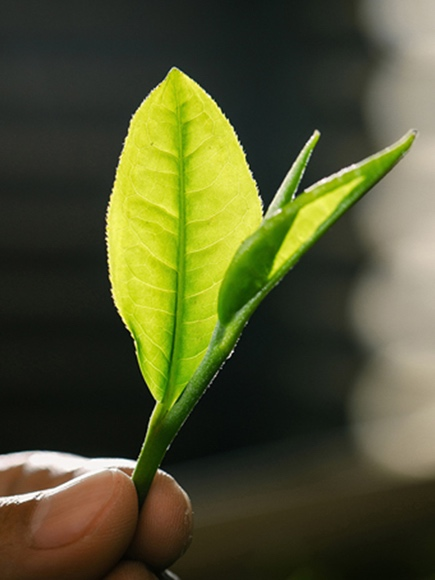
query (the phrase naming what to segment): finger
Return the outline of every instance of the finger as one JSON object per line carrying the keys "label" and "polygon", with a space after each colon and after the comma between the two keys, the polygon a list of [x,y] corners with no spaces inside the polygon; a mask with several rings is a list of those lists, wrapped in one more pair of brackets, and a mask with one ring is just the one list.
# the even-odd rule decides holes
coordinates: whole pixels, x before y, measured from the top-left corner
{"label": "finger", "polygon": [[147,569],[142,563],[138,562],[129,561],[125,561],[120,563],[109,575],[105,576],[103,580],[159,580],[157,576]]}
{"label": "finger", "polygon": [[191,540],[192,535],[193,519],[192,509],[189,497],[171,476],[159,470],[155,478],[139,517],[139,521],[135,536],[128,553],[132,558],[147,562],[151,568],[158,570],[165,569],[175,562],[186,550]]}
{"label": "finger", "polygon": [[82,456],[72,454],[46,451],[30,451],[0,455],[0,495],[8,495],[25,493],[57,486],[76,477],[105,469],[115,468],[121,470],[131,476],[136,462],[127,459],[109,458],[103,458],[89,459]]}
{"label": "finger", "polygon": [[0,569],[5,580],[52,580],[61,578],[65,580],[100,580],[121,558],[132,539],[137,522],[137,498],[134,486],[128,476],[118,470],[106,470],[82,477],[48,491],[25,495],[0,498]]}

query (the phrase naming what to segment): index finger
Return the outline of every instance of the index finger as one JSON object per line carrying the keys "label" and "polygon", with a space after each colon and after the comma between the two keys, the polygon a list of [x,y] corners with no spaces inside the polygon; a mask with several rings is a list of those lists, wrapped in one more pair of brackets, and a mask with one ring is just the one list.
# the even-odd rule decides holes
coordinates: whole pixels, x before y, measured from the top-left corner
{"label": "index finger", "polygon": [[131,476],[136,462],[127,459],[107,458],[90,459],[74,454],[47,451],[26,451],[0,455],[0,495],[13,495],[42,490],[60,485],[76,477],[104,469],[116,468]]}

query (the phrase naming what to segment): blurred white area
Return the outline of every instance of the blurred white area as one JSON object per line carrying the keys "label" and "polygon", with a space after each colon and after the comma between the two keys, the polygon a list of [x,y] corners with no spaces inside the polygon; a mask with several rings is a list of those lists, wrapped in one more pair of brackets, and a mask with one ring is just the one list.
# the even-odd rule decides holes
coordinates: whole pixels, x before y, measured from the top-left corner
{"label": "blurred white area", "polygon": [[359,335],[373,355],[357,382],[350,405],[356,439],[365,453],[382,466],[399,473],[414,476],[435,476],[435,4],[433,0],[361,0],[361,20],[368,38],[380,49],[381,56],[367,94],[366,105],[367,121],[375,142],[382,147],[395,140],[409,129],[416,128],[420,134],[409,155],[358,209],[356,215],[361,239],[368,249],[369,260],[356,286],[351,307],[353,320]]}

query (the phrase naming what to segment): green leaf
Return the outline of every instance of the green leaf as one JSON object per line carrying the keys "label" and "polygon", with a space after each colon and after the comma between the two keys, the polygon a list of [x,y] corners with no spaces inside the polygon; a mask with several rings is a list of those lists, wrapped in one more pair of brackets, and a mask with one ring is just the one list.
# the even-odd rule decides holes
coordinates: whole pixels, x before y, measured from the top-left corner
{"label": "green leaf", "polygon": [[394,144],[360,162],[342,170],[316,183],[295,199],[294,203],[298,213],[275,259],[270,275],[271,283],[276,283],[325,232],[354,204],[394,167],[409,149],[417,134],[413,131],[408,133]]}
{"label": "green leaf", "polygon": [[172,69],[164,80],[146,99],[133,117],[121,157],[109,206],[107,229],[109,268],[113,296],[121,317],[134,338],[139,364],[146,382],[156,400],[170,407],[178,397],[203,358],[217,320],[217,296],[222,279],[239,244],[257,228],[261,220],[261,202],[242,150],[232,128],[214,101],[192,80],[177,69]]}
{"label": "green leaf", "polygon": [[[268,211],[265,219],[258,230],[242,243],[235,255],[223,280],[219,297],[219,319],[224,325],[229,323],[236,314],[250,302],[255,308],[266,295],[297,262],[300,258],[340,216],[377,183],[397,163],[410,147],[415,138],[415,132],[410,132],[392,146],[313,185],[298,197],[282,193],[282,185],[271,205],[275,206],[272,212]],[[302,152],[306,154],[311,139]],[[294,189],[292,184],[288,190]]]}
{"label": "green leaf", "polygon": [[223,324],[228,324],[239,310],[262,290],[269,281],[270,274],[275,258],[292,223],[298,213],[291,207],[272,215],[269,219],[265,219],[259,229],[242,243],[235,255],[228,269],[220,290],[218,302],[219,321]]}
{"label": "green leaf", "polygon": [[293,220],[297,216],[295,211],[281,211],[283,207],[293,199],[296,191],[313,150],[320,136],[319,132],[315,131],[303,148],[289,171],[271,203],[259,229],[242,243],[230,265],[223,282],[219,295],[218,309],[220,322],[227,324],[235,313],[261,290],[268,279],[273,262]]}
{"label": "green leaf", "polygon": [[267,210],[265,217],[266,220],[281,209],[295,197],[297,189],[302,178],[313,151],[320,137],[320,133],[316,129],[303,148],[283,181]]}

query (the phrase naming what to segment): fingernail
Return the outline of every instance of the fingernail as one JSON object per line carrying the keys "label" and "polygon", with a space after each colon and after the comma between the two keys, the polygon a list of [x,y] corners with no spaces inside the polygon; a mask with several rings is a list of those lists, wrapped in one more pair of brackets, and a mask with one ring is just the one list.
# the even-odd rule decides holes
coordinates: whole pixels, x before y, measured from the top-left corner
{"label": "fingernail", "polygon": [[43,549],[57,548],[74,542],[86,534],[87,530],[99,515],[103,512],[113,495],[115,486],[113,471],[106,470],[93,474],[83,476],[47,492],[43,492],[33,515],[31,523],[31,545],[36,548]]}

